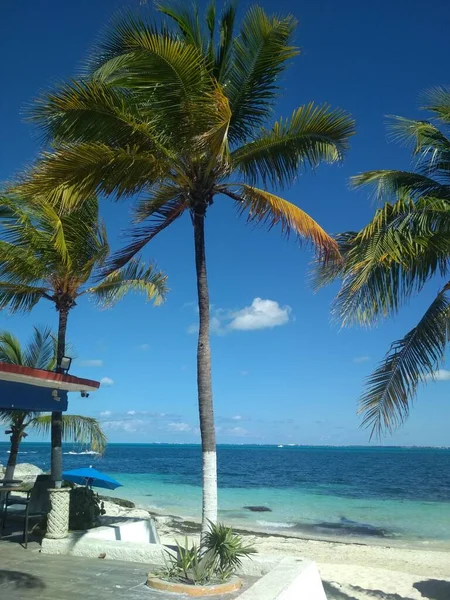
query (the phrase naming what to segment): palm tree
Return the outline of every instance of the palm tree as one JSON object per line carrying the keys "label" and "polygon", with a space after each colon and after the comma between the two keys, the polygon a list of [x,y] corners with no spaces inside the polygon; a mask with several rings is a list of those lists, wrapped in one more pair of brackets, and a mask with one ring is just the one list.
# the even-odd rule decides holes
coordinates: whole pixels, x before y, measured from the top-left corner
{"label": "palm tree", "polygon": [[[54,370],[56,363],[56,349],[55,338],[49,329],[35,327],[31,341],[24,349],[14,335],[7,331],[0,332],[0,362],[41,369]],[[11,410],[2,410],[0,414],[0,424],[8,426],[6,433],[10,435],[11,447],[4,478],[13,479],[20,443],[28,435],[26,430],[33,430],[44,434],[51,429],[51,415]],[[92,450],[102,454],[106,446],[106,437],[98,421],[94,418],[77,415],[64,415],[62,419],[62,439],[72,440],[83,444],[89,443]]]}
{"label": "palm tree", "polygon": [[205,247],[205,216],[217,197],[231,199],[249,222],[270,228],[278,224],[283,232],[311,242],[324,260],[337,254],[336,242],[302,209],[266,189],[269,184],[279,188],[290,184],[304,168],[341,161],[354,130],[353,120],[340,110],[311,103],[295,109],[291,117],[270,123],[277,97],[281,94],[279,80],[289,62],[299,53],[292,41],[297,22],[292,16],[269,16],[258,5],[247,10],[236,36],[236,3],[229,4],[217,19],[214,1],[209,4],[203,23],[196,7],[163,3],[155,5],[171,22],[158,26],[132,15],[119,20],[88,63],[86,77],[63,86],[37,101],[32,117],[52,140],[52,151],[44,154],[22,185],[32,193],[46,194],[50,200],[62,197],[68,206],[78,205],[92,192],[123,198],[141,193],[135,212],[136,220],[145,224],[132,230],[130,244],[111,261],[113,269],[122,266],[163,230],[187,212],[193,224],[199,315],[199,328],[197,362],[198,399],[203,459],[203,532],[217,517],[216,447],[214,423],[209,334],[209,307]]}
{"label": "palm tree", "polygon": [[[416,326],[401,339],[394,342],[383,360],[368,380],[368,387],[360,401],[360,412],[364,415],[363,424],[371,428],[371,435],[379,435],[385,430],[391,431],[406,419],[420,383],[425,383],[435,378],[436,369],[443,359],[450,336],[450,282],[448,278],[450,262],[450,108],[450,89],[437,88],[426,93],[426,107],[437,117],[436,122],[411,120],[394,116],[391,130],[394,138],[402,142],[412,142],[416,171],[378,170],[364,173],[352,178],[355,185],[375,184],[377,197],[382,201],[389,199],[376,213],[372,221],[359,232],[347,232],[338,237],[340,249],[345,261],[335,269],[331,263],[322,271],[322,282],[341,276],[344,282],[334,304],[334,315],[345,325],[357,324],[368,325],[397,312],[403,303],[422,290],[425,284],[433,278],[437,279],[440,290],[436,297]],[[438,125],[448,128],[447,135]]]}
{"label": "palm tree", "polygon": [[[5,208],[0,237],[0,309],[8,307],[14,312],[29,311],[42,299],[53,303],[59,315],[56,356],[56,370],[61,370],[61,363],[66,347],[66,332],[69,313],[83,296],[88,295],[101,306],[111,306],[131,290],[143,293],[157,304],[161,302],[166,292],[166,277],[151,265],[147,266],[134,258],[126,266],[98,279],[98,270],[102,268],[109,255],[109,249],[105,227],[99,219],[97,198],[92,196],[70,213],[62,214],[60,206],[23,197],[4,195],[0,200],[0,206]],[[61,412],[52,412],[52,475],[56,486],[60,484],[62,471],[62,451],[61,442],[63,419]]]}

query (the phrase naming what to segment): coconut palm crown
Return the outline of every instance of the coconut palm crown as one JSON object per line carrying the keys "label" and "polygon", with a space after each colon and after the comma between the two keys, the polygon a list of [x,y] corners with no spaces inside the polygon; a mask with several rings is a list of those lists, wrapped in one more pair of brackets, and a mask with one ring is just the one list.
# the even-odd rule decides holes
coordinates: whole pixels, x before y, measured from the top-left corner
{"label": "coconut palm crown", "polygon": [[[166,276],[151,265],[146,265],[135,258],[106,276],[98,276],[110,252],[104,225],[99,218],[97,197],[92,196],[69,213],[63,213],[60,206],[41,199],[5,194],[0,197],[0,283],[0,309],[7,308],[14,312],[28,312],[41,300],[51,302],[58,312],[58,327],[56,357],[56,370],[59,370],[66,347],[66,331],[69,314],[83,296],[88,296],[102,307],[111,306],[129,292],[140,292],[157,304],[161,302],[166,292]],[[56,485],[61,481],[62,463],[61,434],[62,418],[61,412],[54,412],[52,435],[52,474]]]}
{"label": "coconut palm crown", "polygon": [[345,260],[336,266],[331,262],[322,270],[321,277],[323,283],[338,276],[344,280],[334,305],[334,316],[345,325],[359,324],[370,325],[380,319],[397,313],[401,306],[424,288],[431,279],[437,281],[438,293],[418,323],[401,339],[394,342],[383,360],[369,378],[367,388],[360,402],[363,424],[371,428],[372,435],[392,430],[406,419],[419,384],[433,380],[444,357],[450,338],[450,192],[450,89],[436,88],[425,94],[425,108],[429,110],[434,118],[422,121],[393,117],[390,131],[395,140],[413,145],[414,171],[380,170],[363,173],[353,178],[354,186],[372,184],[375,188],[377,199],[385,204],[377,210],[372,221],[359,232],[348,232],[338,236],[340,250]]}
{"label": "coconut palm crown", "polygon": [[290,61],[300,53],[293,42],[297,21],[291,16],[268,16],[260,6],[249,8],[239,25],[236,18],[236,2],[226,5],[220,15],[211,1],[202,20],[196,4],[157,2],[156,9],[163,14],[159,23],[132,14],[118,19],[95,50],[83,76],[38,99],[31,116],[52,143],[51,149],[43,154],[22,184],[30,194],[43,194],[72,208],[94,193],[111,195],[118,199],[139,195],[135,208],[135,221],[141,224],[130,231],[130,243],[109,263],[111,268],[121,267],[163,230],[187,213],[193,222],[199,311],[198,394],[203,454],[203,531],[217,519],[215,447],[209,338],[209,293],[207,283],[204,228],[205,216],[215,200],[231,200],[248,222],[273,227],[312,243],[321,259],[337,258],[337,243],[302,209],[266,188],[279,189],[291,184],[304,169],[342,160],[354,130],[354,121],[341,110],[311,103],[296,108],[288,118],[273,119],[275,104],[282,91],[280,80]]}

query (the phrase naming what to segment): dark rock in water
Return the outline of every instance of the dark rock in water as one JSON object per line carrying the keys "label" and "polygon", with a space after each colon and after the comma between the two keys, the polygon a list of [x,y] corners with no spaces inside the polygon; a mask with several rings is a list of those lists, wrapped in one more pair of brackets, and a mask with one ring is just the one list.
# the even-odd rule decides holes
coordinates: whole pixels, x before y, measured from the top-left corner
{"label": "dark rock in water", "polygon": [[242,508],[249,510],[253,512],[272,512],[272,509],[262,506],[246,506]]}
{"label": "dark rock in water", "polygon": [[112,503],[124,508],[136,508],[136,504],[128,500],[114,497],[104,496],[100,496],[99,495],[100,499],[105,500]]}
{"label": "dark rock in water", "polygon": [[316,524],[314,528],[338,531],[343,534],[352,535],[363,536],[384,537],[388,536],[388,532],[384,529],[366,523],[362,523],[351,520],[341,516],[340,522],[321,522]]}

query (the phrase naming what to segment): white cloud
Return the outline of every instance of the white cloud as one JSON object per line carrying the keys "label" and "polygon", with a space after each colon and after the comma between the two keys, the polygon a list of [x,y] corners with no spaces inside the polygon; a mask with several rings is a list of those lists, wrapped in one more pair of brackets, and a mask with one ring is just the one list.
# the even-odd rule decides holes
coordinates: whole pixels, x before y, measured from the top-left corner
{"label": "white cloud", "polygon": [[138,348],[142,351],[147,351],[150,347],[151,346],[147,343],[143,343],[138,346]]}
{"label": "white cloud", "polygon": [[113,379],[112,379],[108,377],[104,377],[100,380],[100,384],[104,386],[112,386],[114,383]]}
{"label": "white cloud", "polygon": [[126,421],[122,420],[117,420],[107,421],[102,424],[103,429],[107,431],[133,433],[137,432],[146,431],[146,421],[138,419],[134,419]]}
{"label": "white cloud", "polygon": [[110,416],[112,414],[111,411],[107,410],[100,413],[101,418],[102,417]]}
{"label": "white cloud", "polygon": [[362,356],[358,356],[353,358],[353,363],[359,364],[362,363],[369,361],[371,357],[369,356],[364,355]]}
{"label": "white cloud", "polygon": [[192,428],[189,424],[181,422],[180,423],[176,422],[170,422],[167,427],[170,431],[179,432],[186,432],[191,431]]}
{"label": "white cloud", "polygon": [[135,415],[136,413],[136,411],[135,410],[131,410],[126,413],[128,415]]}
{"label": "white cloud", "polygon": [[228,328],[234,330],[254,330],[267,328],[271,328],[285,324],[289,321],[291,310],[289,306],[280,307],[279,303],[275,301],[266,299],[255,298],[250,306],[244,308],[236,312],[232,321],[229,323]]}
{"label": "white cloud", "polygon": [[[277,301],[257,297],[252,301],[251,305],[238,310],[231,310],[211,307],[211,313],[210,328],[211,332],[219,335],[223,335],[230,331],[244,330],[248,331],[276,327],[290,322],[291,306],[280,306]],[[187,329],[187,333],[191,334],[198,333],[198,323],[192,323]]]}
{"label": "white cloud", "polygon": [[243,420],[243,417],[240,415],[236,415],[230,418],[234,421],[239,421]]}
{"label": "white cloud", "polygon": [[241,376],[247,376],[249,375],[249,371],[245,370],[241,370],[240,373]]}
{"label": "white cloud", "polygon": [[92,367],[99,367],[103,366],[103,360],[99,359],[92,359],[88,360],[81,360],[79,364],[81,365],[79,366]]}
{"label": "white cloud", "polygon": [[440,369],[436,371],[435,370],[434,376],[429,375],[425,378],[440,381],[446,381],[450,380],[450,370]]}
{"label": "white cloud", "polygon": [[225,430],[225,433],[232,435],[243,436],[247,434],[248,433],[247,430],[241,427],[232,427],[234,428],[229,428]]}

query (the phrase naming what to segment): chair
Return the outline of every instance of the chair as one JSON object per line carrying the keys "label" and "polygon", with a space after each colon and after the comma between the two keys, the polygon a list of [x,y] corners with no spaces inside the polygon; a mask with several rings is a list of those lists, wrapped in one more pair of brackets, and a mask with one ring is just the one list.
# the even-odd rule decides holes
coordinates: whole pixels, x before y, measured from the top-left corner
{"label": "chair", "polygon": [[[52,482],[51,475],[39,475],[33,487],[29,493],[28,498],[12,497],[7,498],[2,521],[0,535],[5,525],[8,513],[13,514],[24,519],[24,524],[23,537],[24,547],[27,548],[28,539],[29,519],[33,517],[42,517],[47,515],[50,510],[50,499],[49,490],[52,486]],[[21,510],[10,510],[10,508],[20,505],[26,507]]]}

